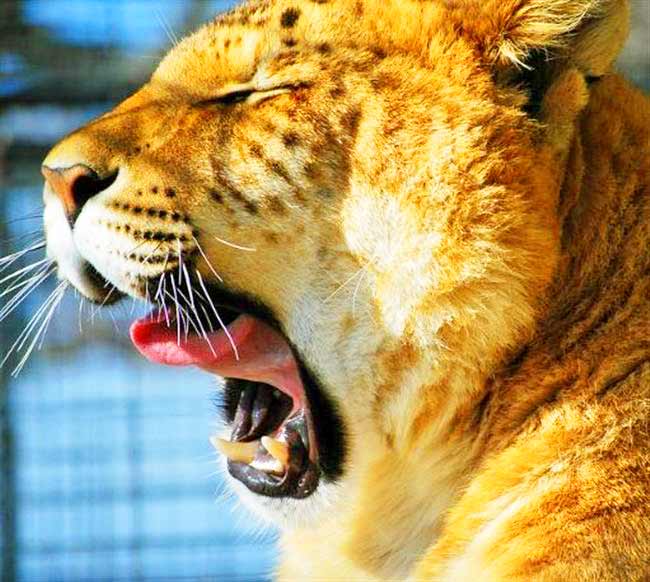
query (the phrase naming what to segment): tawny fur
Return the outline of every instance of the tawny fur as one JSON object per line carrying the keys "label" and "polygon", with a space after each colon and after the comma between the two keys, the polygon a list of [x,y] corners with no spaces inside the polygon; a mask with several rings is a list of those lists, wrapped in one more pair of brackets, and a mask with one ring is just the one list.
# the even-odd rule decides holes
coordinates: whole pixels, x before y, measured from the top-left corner
{"label": "tawny fur", "polygon": [[[174,229],[167,217],[155,224],[140,217],[152,208],[189,218],[211,263],[230,287],[252,294],[268,305],[343,415],[348,453],[343,477],[312,507],[314,518],[294,523],[275,507],[262,511],[283,520],[281,580],[577,580],[650,580],[650,326],[648,300],[650,292],[650,105],[646,98],[610,70],[626,35],[628,4],[618,0],[275,0],[249,3],[211,23],[173,49],[147,86],[112,112],[60,142],[45,162],[57,166],[84,161],[102,173],[117,165],[128,168],[126,183],[100,203],[114,214],[94,235],[138,243],[146,228]],[[208,104],[210,99],[236,89],[254,87],[257,97],[231,109]],[[135,293],[134,273],[147,267],[106,262],[121,278],[122,290]],[[529,102],[528,82],[542,87],[538,107]],[[248,253],[220,243],[214,237],[256,248]]]}

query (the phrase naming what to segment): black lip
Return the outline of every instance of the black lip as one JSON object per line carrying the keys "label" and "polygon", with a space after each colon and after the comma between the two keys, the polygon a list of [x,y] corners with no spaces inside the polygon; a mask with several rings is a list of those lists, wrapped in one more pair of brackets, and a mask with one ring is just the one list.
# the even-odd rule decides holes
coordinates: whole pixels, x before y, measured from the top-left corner
{"label": "black lip", "polygon": [[259,439],[266,434],[273,434],[277,431],[282,431],[282,439],[289,447],[288,464],[285,472],[282,476],[272,475],[243,463],[229,461],[228,468],[232,476],[242,482],[253,492],[272,497],[290,497],[300,499],[308,496],[316,490],[321,474],[318,465],[312,461],[310,450],[318,444],[310,440],[310,423],[304,410],[295,411],[292,416],[293,401],[289,396],[268,385],[245,380],[229,380],[226,395],[227,411],[232,427],[231,442],[251,442]]}
{"label": "black lip", "polygon": [[228,470],[233,477],[243,483],[248,489],[257,494],[275,498],[286,498],[303,499],[310,496],[317,490],[320,472],[316,466],[311,464],[304,470],[300,469],[296,470],[289,469],[280,483],[271,476],[248,465],[241,463],[228,461]]}
{"label": "black lip", "polygon": [[315,434],[319,449],[319,467],[322,471],[325,481],[334,482],[342,476],[344,464],[347,453],[346,449],[347,437],[341,415],[335,402],[330,398],[317,377],[307,366],[302,358],[297,355],[297,351],[292,344],[293,351],[300,368],[301,376],[312,415]]}

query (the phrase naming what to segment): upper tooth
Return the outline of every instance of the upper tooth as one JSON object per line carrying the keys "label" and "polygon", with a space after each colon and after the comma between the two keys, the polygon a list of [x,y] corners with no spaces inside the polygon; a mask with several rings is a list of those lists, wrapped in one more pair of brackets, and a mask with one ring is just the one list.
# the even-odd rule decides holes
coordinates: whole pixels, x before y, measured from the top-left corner
{"label": "upper tooth", "polygon": [[267,450],[269,454],[281,463],[286,467],[289,462],[289,448],[287,444],[283,442],[268,436],[263,436],[261,439],[262,446]]}
{"label": "upper tooth", "polygon": [[233,461],[249,464],[253,461],[259,448],[259,441],[245,442],[234,442],[226,440],[214,436],[210,438],[211,444],[219,451]]}

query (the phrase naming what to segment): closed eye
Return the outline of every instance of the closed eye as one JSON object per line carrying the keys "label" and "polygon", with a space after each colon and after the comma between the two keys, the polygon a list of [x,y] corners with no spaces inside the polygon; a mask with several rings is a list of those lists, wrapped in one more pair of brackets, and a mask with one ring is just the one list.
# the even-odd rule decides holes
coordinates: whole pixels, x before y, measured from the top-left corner
{"label": "closed eye", "polygon": [[224,105],[233,105],[238,103],[245,102],[250,96],[256,92],[254,89],[243,89],[241,90],[233,91],[220,96],[209,100],[209,102],[216,103]]}
{"label": "closed eye", "polygon": [[295,87],[289,86],[282,86],[271,89],[262,90],[253,88],[238,88],[215,97],[200,102],[207,105],[216,104],[230,106],[242,103],[256,104],[279,95],[289,93]]}

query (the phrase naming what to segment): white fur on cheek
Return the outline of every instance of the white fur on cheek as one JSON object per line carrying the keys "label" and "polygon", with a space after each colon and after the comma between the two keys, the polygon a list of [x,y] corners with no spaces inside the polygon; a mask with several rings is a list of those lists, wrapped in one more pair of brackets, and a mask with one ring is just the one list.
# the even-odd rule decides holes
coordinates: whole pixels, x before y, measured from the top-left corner
{"label": "white fur on cheek", "polygon": [[[408,319],[414,309],[435,283],[435,272],[432,261],[442,239],[441,233],[434,231],[423,231],[417,223],[418,217],[406,211],[395,197],[384,196],[380,194],[355,193],[348,198],[344,212],[344,228],[349,248],[367,261],[369,273],[373,273],[376,278],[374,287],[380,298],[383,320],[389,331],[397,337],[401,336]],[[439,325],[445,324],[446,315],[441,313]]]}
{"label": "white fur on cheek", "polygon": [[137,243],[125,237],[118,237],[115,232],[106,227],[103,221],[108,218],[106,209],[101,200],[94,198],[87,202],[75,225],[74,234],[74,241],[85,257],[104,278],[112,283],[120,290],[127,293],[132,291],[129,275],[129,267],[125,257],[132,252]]}
{"label": "white fur on cheek", "polygon": [[292,308],[292,315],[288,321],[286,331],[288,336],[299,350],[301,355],[308,364],[310,369],[330,385],[337,385],[346,384],[350,380],[343,375],[344,368],[338,362],[336,356],[336,345],[339,338],[336,323],[338,310],[331,303],[325,303],[320,295],[309,289],[298,297]]}
{"label": "white fur on cheek", "polygon": [[[184,223],[170,225],[158,222],[144,214],[136,215],[127,212],[121,213],[113,209],[113,203],[119,201],[119,197],[129,184],[128,172],[125,170],[120,172],[116,180],[110,188],[87,201],[75,224],[74,231],[74,243],[81,254],[102,276],[119,290],[127,294],[140,295],[141,280],[159,275],[162,266],[144,259],[152,256],[157,252],[164,257],[165,251],[159,242],[140,238],[145,231],[160,230],[178,239],[190,240],[193,236],[191,227]],[[126,234],[124,228],[117,230],[117,225],[130,227],[131,234]],[[178,251],[176,243],[172,242],[174,252]],[[139,237],[134,236],[137,231],[141,233]],[[183,252],[188,250],[183,243]]]}

